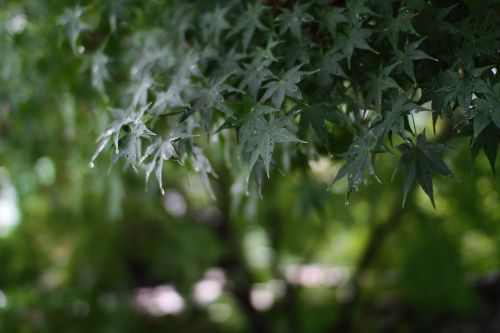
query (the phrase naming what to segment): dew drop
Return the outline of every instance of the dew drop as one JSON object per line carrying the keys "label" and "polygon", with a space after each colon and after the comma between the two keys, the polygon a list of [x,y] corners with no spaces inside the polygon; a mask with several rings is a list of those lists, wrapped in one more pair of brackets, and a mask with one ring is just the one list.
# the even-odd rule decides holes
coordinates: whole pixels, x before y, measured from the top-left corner
{"label": "dew drop", "polygon": [[89,163],[89,167],[91,168],[95,168],[93,167],[95,166],[93,162],[92,161]]}

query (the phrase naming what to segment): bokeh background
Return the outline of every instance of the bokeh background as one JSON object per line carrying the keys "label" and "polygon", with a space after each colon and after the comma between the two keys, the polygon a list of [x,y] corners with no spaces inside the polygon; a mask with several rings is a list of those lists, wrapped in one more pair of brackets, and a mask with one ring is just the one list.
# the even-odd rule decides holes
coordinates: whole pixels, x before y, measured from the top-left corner
{"label": "bokeh background", "polygon": [[[389,158],[376,161],[381,183],[368,182],[346,202],[344,183],[327,192],[326,188],[341,164],[328,158],[304,161],[310,167],[275,175],[264,186],[263,197],[245,195],[244,180],[224,163],[225,153],[216,142],[210,146],[210,156],[219,178],[212,180],[215,199],[210,196],[198,174],[170,163],[164,170],[166,195],[121,163],[111,168],[105,157],[92,168],[88,164],[96,149],[96,139],[109,121],[105,98],[97,96],[91,82],[91,64],[74,56],[57,23],[67,4],[63,1],[0,1],[0,332],[342,332],[345,326],[356,332],[500,332],[500,184],[482,153],[473,164],[465,139],[456,139],[445,160],[460,180],[435,178],[436,210],[420,189],[415,190],[402,210],[402,176],[390,181],[395,159]],[[424,115],[417,119],[418,127],[429,127],[431,120]]]}

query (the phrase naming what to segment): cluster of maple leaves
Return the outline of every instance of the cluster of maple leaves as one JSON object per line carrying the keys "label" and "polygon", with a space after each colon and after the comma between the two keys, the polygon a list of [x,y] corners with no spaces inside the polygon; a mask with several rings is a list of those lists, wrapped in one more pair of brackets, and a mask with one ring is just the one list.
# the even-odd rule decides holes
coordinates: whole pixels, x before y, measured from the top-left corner
{"label": "cluster of maple leaves", "polygon": [[[411,124],[415,113],[430,112],[435,124],[441,117],[454,130],[470,137],[473,157],[483,148],[494,169],[499,138],[500,118],[500,86],[495,65],[500,49],[500,19],[496,10],[485,4],[443,6],[426,1],[371,1],[367,0],[319,1],[274,1],[194,2],[174,1],[148,10],[114,1],[108,6],[96,6],[103,23],[99,25],[108,35],[95,51],[87,52],[84,46],[85,34],[95,28],[84,22],[87,9],[79,6],[65,10],[59,22],[75,55],[85,58],[93,87],[112,105],[123,106],[112,110],[114,120],[100,138],[95,158],[110,147],[114,162],[123,157],[137,171],[144,170],[146,177],[154,173],[161,188],[164,161],[171,160],[191,164],[202,176],[211,192],[209,175],[216,175],[205,153],[207,145],[223,137],[226,142],[235,141],[240,162],[235,165],[243,171],[248,184],[261,184],[263,176],[280,167],[276,157],[278,147],[289,155],[306,154],[310,159],[330,149],[332,131],[340,129],[352,137],[352,143],[342,157],[346,160],[331,184],[346,177],[348,195],[361,184],[367,175],[375,175],[374,161],[377,154],[391,151],[400,155],[400,164],[405,166],[404,198],[416,180],[434,203],[432,180],[436,174],[455,177],[439,155],[447,148],[442,143],[431,142]],[[113,58],[107,51],[113,47],[120,49]],[[116,83],[122,71],[127,78],[124,83]]]}

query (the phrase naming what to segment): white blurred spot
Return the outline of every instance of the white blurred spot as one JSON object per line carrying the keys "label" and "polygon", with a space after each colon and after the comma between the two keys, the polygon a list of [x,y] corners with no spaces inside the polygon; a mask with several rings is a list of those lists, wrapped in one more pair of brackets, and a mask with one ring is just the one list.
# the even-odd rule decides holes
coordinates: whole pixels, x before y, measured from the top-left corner
{"label": "white blurred spot", "polygon": [[8,304],[7,299],[7,298],[4,292],[0,290],[0,309],[2,309],[6,308]]}
{"label": "white blurred spot", "polygon": [[497,68],[495,67],[494,66],[491,70],[494,76],[495,75],[497,74]]}
{"label": "white blurred spot", "polygon": [[250,297],[250,301],[252,305],[256,310],[261,311],[266,311],[270,309],[274,303],[275,298],[272,291],[265,288],[260,287],[257,285],[251,290]]}
{"label": "white blurred spot", "polygon": [[305,265],[289,266],[285,268],[285,275],[288,282],[292,284],[301,285],[307,287],[333,287],[347,282],[349,278],[349,274],[347,269],[342,267],[329,267],[313,264]]}
{"label": "white blurred spot", "polygon": [[16,14],[10,19],[6,22],[6,28],[8,32],[12,35],[20,33],[26,28],[27,24],[27,19],[25,15],[21,13],[17,13],[19,14]]}
{"label": "white blurred spot", "polygon": [[270,266],[272,259],[274,255],[273,249],[269,246],[269,242],[268,237],[266,233],[263,229],[259,227],[255,227],[246,233],[244,240],[244,249],[246,258],[250,266],[257,268],[265,268]]}
{"label": "white blurred spot", "polygon": [[139,309],[140,310],[153,316],[175,315],[180,313],[184,310],[185,304],[183,297],[177,292],[173,286],[169,285],[164,285],[154,288],[142,288],[137,291],[134,297],[134,302]]}
{"label": "white blurred spot", "polygon": [[207,304],[212,302],[216,300],[220,295],[222,291],[222,286],[219,282],[211,280],[203,280],[199,282],[194,286],[194,298],[197,303],[202,304]]}
{"label": "white blurred spot", "polygon": [[316,160],[309,160],[308,162],[311,169],[313,173],[323,173],[328,172],[332,169],[332,164],[331,159],[322,157]]}
{"label": "white blurred spot", "polygon": [[226,279],[225,275],[223,271],[215,268],[210,270],[206,272],[204,278],[200,281],[195,284],[193,292],[193,297],[196,302],[201,305],[205,305],[210,303],[218,299],[222,293],[223,289]]}
{"label": "white blurred spot", "polygon": [[173,190],[167,190],[164,199],[164,206],[167,212],[173,216],[178,217],[185,215],[187,211],[187,204],[182,194],[177,191]]}
{"label": "white blurred spot", "polygon": [[55,180],[56,175],[56,171],[55,166],[52,160],[48,157],[39,158],[35,164],[35,171],[39,181],[42,185],[49,186],[53,184]]}
{"label": "white blurred spot", "polygon": [[17,193],[10,181],[6,170],[0,167],[0,236],[4,237],[8,235],[13,228],[18,224],[20,217],[20,212],[17,203]]}
{"label": "white blurred spot", "polygon": [[266,311],[272,307],[276,299],[283,297],[286,287],[284,281],[280,280],[271,280],[265,283],[255,284],[252,288],[250,295],[250,301],[252,305],[256,310],[261,311]]}

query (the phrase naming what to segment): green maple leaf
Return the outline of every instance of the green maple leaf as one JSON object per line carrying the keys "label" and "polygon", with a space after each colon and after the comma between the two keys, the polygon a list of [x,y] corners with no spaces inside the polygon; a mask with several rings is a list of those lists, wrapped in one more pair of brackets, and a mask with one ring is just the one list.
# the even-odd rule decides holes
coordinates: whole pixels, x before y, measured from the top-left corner
{"label": "green maple leaf", "polygon": [[367,50],[379,54],[368,44],[367,40],[371,35],[373,33],[372,29],[362,28],[360,24],[353,24],[347,32],[346,34],[338,34],[335,43],[334,49],[342,51],[348,62],[348,66],[350,69],[350,63],[351,59],[354,49],[358,49]]}
{"label": "green maple leaf", "polygon": [[242,92],[226,83],[228,76],[225,77],[215,78],[210,80],[197,90],[193,105],[191,109],[184,115],[184,119],[196,112],[200,113],[203,123],[203,127],[208,133],[211,126],[214,110],[218,110],[229,116],[233,116],[230,108],[225,103],[225,94],[233,92]]}
{"label": "green maple leaf", "polygon": [[392,15],[387,15],[388,21],[384,26],[386,27],[382,32],[387,35],[390,43],[393,49],[397,49],[399,38],[399,34],[402,32],[409,34],[418,35],[418,34],[415,30],[411,24],[410,20],[418,14],[408,12],[407,8],[402,8],[396,17],[392,17]]}
{"label": "green maple leaf", "polygon": [[374,16],[376,14],[365,5],[368,2],[365,0],[349,0],[345,2],[348,9],[348,12],[351,18],[351,21],[356,21],[363,17],[363,16],[370,15]]}
{"label": "green maple leaf", "polygon": [[209,160],[204,154],[202,149],[196,146],[192,146],[192,152],[191,157],[194,170],[202,175],[202,180],[211,197],[215,200],[215,195],[212,187],[210,181],[210,176],[215,178],[219,178],[218,177]]}
{"label": "green maple leaf", "polygon": [[183,139],[194,137],[187,129],[187,125],[181,125],[172,129],[163,137],[157,136],[155,141],[152,142],[146,149],[139,162],[139,164],[144,166],[146,177],[146,182],[147,184],[150,174],[154,171],[162,194],[165,194],[162,182],[163,163],[168,160],[175,159],[179,160],[178,155],[174,146],[174,142]]}
{"label": "green maple leaf", "polygon": [[481,150],[483,150],[490,164],[493,173],[495,174],[495,167],[498,149],[498,146],[500,142],[500,129],[492,124],[490,124],[485,127],[473,141],[471,146],[471,150],[472,158],[475,159]]}
{"label": "green maple leaf", "polygon": [[106,147],[111,143],[114,148],[114,152],[117,156],[121,153],[127,158],[134,168],[138,163],[137,159],[138,155],[135,150],[139,144],[140,138],[144,137],[148,139],[156,134],[147,128],[144,122],[144,115],[149,109],[149,104],[139,109],[132,107],[125,110],[123,109],[110,109],[115,119],[107,130],[97,139],[98,143],[98,147],[91,160],[90,165],[93,168],[94,162]]}
{"label": "green maple leaf", "polygon": [[492,89],[488,89],[483,98],[477,98],[472,101],[472,103],[475,113],[473,120],[474,138],[477,138],[480,133],[491,123],[494,123],[500,129],[500,83],[497,83]]}
{"label": "green maple leaf", "polygon": [[249,64],[243,64],[243,76],[241,80],[239,85],[239,89],[247,89],[249,93],[252,98],[256,99],[258,93],[261,87],[263,82],[267,80],[273,76],[272,72],[266,67],[270,65],[264,62],[257,63],[255,59]]}
{"label": "green maple leaf", "polygon": [[257,29],[263,31],[267,30],[260,20],[260,18],[265,11],[269,8],[259,3],[254,4],[247,3],[247,8],[239,18],[236,22],[235,26],[231,30],[227,36],[230,37],[242,31],[243,31],[243,37],[242,41],[243,45],[243,49],[246,50],[249,44],[252,37]]}
{"label": "green maple leaf", "polygon": [[86,30],[90,29],[90,26],[82,21],[81,18],[84,13],[86,9],[79,5],[78,5],[73,8],[69,8],[65,9],[64,13],[59,17],[58,24],[63,26],[69,40],[73,53],[76,55],[80,53],[78,49],[78,39],[81,33]]}
{"label": "green maple leaf", "polygon": [[372,140],[369,136],[364,137],[358,137],[351,145],[346,153],[342,154],[342,156],[347,158],[347,160],[340,169],[330,185],[330,188],[341,179],[345,177],[347,178],[347,199],[348,201],[353,190],[358,188],[360,184],[364,179],[367,173],[375,177],[380,182],[376,176],[373,164],[374,157],[376,152],[375,152]]}
{"label": "green maple leaf", "polygon": [[230,7],[221,8],[218,4],[214,11],[203,14],[201,19],[204,26],[202,31],[203,35],[205,41],[213,41],[214,45],[219,45],[221,33],[231,27],[227,21],[225,17]]}
{"label": "green maple leaf", "polygon": [[326,121],[343,125],[347,127],[348,121],[346,115],[333,107],[333,106],[326,103],[317,103],[310,105],[302,105],[298,108],[301,110],[299,128],[299,135],[301,138],[305,137],[307,130],[311,127],[319,138],[324,142],[327,142],[329,135],[325,123]]}
{"label": "green maple leaf", "polygon": [[242,67],[242,60],[249,56],[245,53],[238,53],[235,46],[232,49],[222,55],[221,54],[220,68],[213,75],[222,77],[234,74],[241,74],[243,70]]}
{"label": "green maple leaf", "polygon": [[155,102],[152,107],[153,112],[156,116],[164,113],[165,109],[179,108],[184,107],[189,107],[189,104],[185,102],[181,95],[183,89],[178,84],[174,82],[170,86],[167,90],[157,93]]}
{"label": "green maple leaf", "polygon": [[339,76],[344,78],[348,78],[347,77],[342,67],[338,62],[344,58],[344,55],[333,50],[328,50],[330,51],[326,52],[321,62],[320,67],[318,74],[319,79],[319,83],[324,86],[327,86],[331,84],[332,80],[331,76]]}
{"label": "green maple leaf", "polygon": [[92,58],[91,67],[91,83],[94,88],[100,93],[104,96],[106,96],[105,85],[104,86],[105,81],[108,81],[110,77],[107,69],[107,65],[110,59],[100,50],[93,54]]}
{"label": "green maple leaf", "polygon": [[367,103],[375,105],[376,110],[380,112],[382,104],[382,95],[384,90],[391,89],[401,89],[397,83],[389,76],[395,67],[399,65],[398,62],[391,65],[384,67],[380,66],[378,73],[376,75],[368,74],[369,79],[368,86],[369,89],[366,96]]}
{"label": "green maple leaf", "polygon": [[265,48],[257,47],[255,51],[255,52],[252,53],[253,58],[256,63],[260,63],[264,64],[265,67],[268,67],[271,63],[276,62],[280,60],[274,56],[273,51],[274,48],[281,43],[280,41],[276,41],[271,37],[267,42],[266,46]]}
{"label": "green maple leaf", "polygon": [[418,49],[419,46],[425,38],[412,43],[406,43],[404,46],[404,51],[397,49],[394,51],[395,55],[395,61],[401,63],[397,66],[402,69],[404,73],[410,77],[415,83],[416,81],[414,73],[414,67],[413,62],[419,60],[432,60],[437,61],[437,59],[431,57],[424,52]]}
{"label": "green maple leaf", "polygon": [[300,5],[297,1],[291,10],[287,8],[281,8],[281,14],[275,20],[280,23],[281,26],[279,31],[280,35],[284,34],[289,30],[291,31],[292,35],[296,37],[298,41],[303,41],[302,34],[302,24],[313,21],[313,17],[309,14],[306,11],[309,5]]}
{"label": "green maple leaf", "polygon": [[268,121],[265,117],[262,112],[252,112],[243,118],[239,131],[239,141],[242,148],[242,155],[249,156],[249,175],[259,158],[263,163],[268,177],[273,152],[276,143],[295,142],[306,142],[299,139],[291,132],[286,128],[286,124],[290,121],[288,117],[275,119]]}
{"label": "green maple leaf", "polygon": [[392,134],[398,134],[402,139],[407,140],[406,133],[407,128],[411,130],[408,125],[408,116],[421,111],[430,111],[411,101],[408,97],[408,93],[400,93],[394,100],[391,107],[391,111],[384,114],[372,126],[372,131],[375,135],[376,139],[375,147],[378,148],[382,143],[385,135],[389,134],[389,138],[392,146]]}
{"label": "green maple leaf", "polygon": [[429,198],[435,209],[435,203],[433,190],[432,175],[434,173],[450,177],[456,179],[456,178],[444,162],[437,154],[449,149],[445,146],[437,143],[433,143],[426,141],[425,133],[420,133],[416,139],[416,143],[408,141],[397,147],[402,154],[402,156],[399,163],[394,173],[398,171],[400,164],[406,165],[407,170],[404,183],[403,202],[403,207],[410,190],[415,180],[415,178]]}
{"label": "green maple leaf", "polygon": [[445,75],[442,81],[443,86],[436,92],[442,92],[444,93],[442,102],[438,104],[448,106],[456,100],[461,107],[468,118],[472,118],[471,109],[472,98],[474,93],[488,93],[488,88],[486,83],[481,79],[481,75],[491,66],[484,66],[486,67],[474,68],[470,70],[459,68],[459,71],[448,70]]}
{"label": "green maple leaf", "polygon": [[493,173],[495,173],[495,168],[498,146],[500,142],[500,83],[497,83],[484,94],[484,98],[477,98],[472,101],[475,113],[473,120],[473,125],[474,135],[472,141],[471,151],[474,159],[476,158],[480,150],[482,149],[489,161]]}
{"label": "green maple leaf", "polygon": [[278,77],[270,81],[264,85],[265,91],[260,101],[261,103],[265,102],[270,99],[272,99],[273,105],[277,108],[281,108],[285,97],[286,96],[299,100],[302,100],[302,95],[298,86],[298,83],[302,80],[305,75],[309,75],[315,72],[300,71],[300,68],[304,65],[302,64],[294,67],[285,72],[281,77]]}
{"label": "green maple leaf", "polygon": [[342,23],[348,23],[349,19],[344,8],[337,7],[329,8],[326,12],[322,10],[319,14],[322,22],[326,28],[333,38],[335,38],[337,34],[337,26]]}

